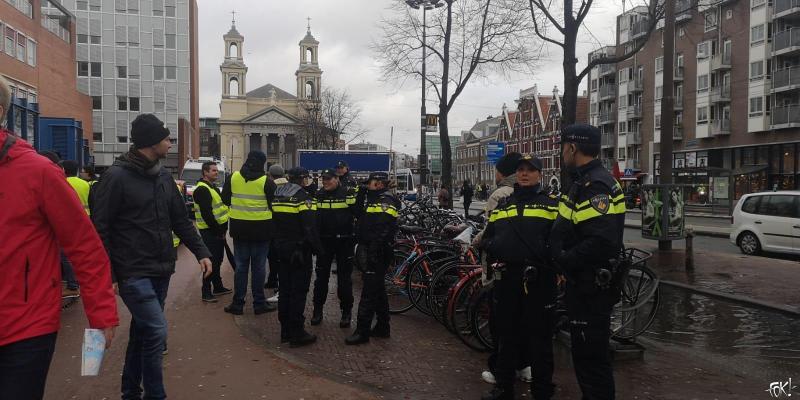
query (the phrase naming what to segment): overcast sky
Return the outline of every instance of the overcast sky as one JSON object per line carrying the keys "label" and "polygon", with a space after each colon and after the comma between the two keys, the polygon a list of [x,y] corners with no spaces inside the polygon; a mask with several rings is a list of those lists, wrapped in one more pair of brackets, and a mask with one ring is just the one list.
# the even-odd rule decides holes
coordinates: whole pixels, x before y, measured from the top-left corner
{"label": "overcast sky", "polygon": [[[311,18],[311,32],[320,43],[319,60],[323,73],[323,85],[347,89],[363,109],[361,124],[370,132],[364,140],[389,146],[391,129],[394,125],[394,149],[409,154],[417,154],[419,147],[419,125],[420,91],[419,81],[411,81],[403,87],[381,83],[375,58],[368,46],[379,32],[378,21],[389,13],[387,6],[391,0],[198,0],[199,18],[200,112],[202,117],[218,117],[222,83],[219,67],[224,57],[223,35],[230,29],[231,11],[235,9],[237,30],[245,37],[243,57],[248,69],[246,90],[252,90],[269,82],[295,95],[295,73],[299,64],[298,42],[306,35],[307,16]],[[487,81],[473,81],[461,95],[450,114],[450,135],[456,135],[472,126],[476,120],[500,114],[503,102],[512,108],[520,90],[537,84],[541,93],[551,93],[554,86],[563,87],[560,49],[550,48],[535,74]],[[578,59],[585,65],[588,52],[606,44],[613,44],[615,19],[622,9],[622,0],[595,0],[592,12],[586,20],[586,27],[579,38]],[[429,99],[428,110],[436,110],[436,104]],[[580,86],[586,88],[585,79]]]}

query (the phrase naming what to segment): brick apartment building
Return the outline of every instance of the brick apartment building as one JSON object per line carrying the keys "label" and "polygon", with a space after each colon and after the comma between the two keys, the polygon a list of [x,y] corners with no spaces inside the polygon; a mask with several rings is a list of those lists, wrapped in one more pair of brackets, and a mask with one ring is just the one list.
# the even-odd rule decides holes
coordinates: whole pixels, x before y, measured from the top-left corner
{"label": "brick apartment building", "polygon": [[[498,140],[506,143],[506,152],[532,153],[543,160],[543,182],[547,184],[558,182],[560,175],[560,147],[557,143],[561,127],[561,99],[558,89],[554,88],[552,94],[548,95],[540,94],[536,85],[520,91],[519,98],[515,101],[517,105],[517,111],[509,111],[504,109],[502,122],[498,131]],[[576,122],[581,123],[588,123],[588,100],[587,95],[578,96]]]}
{"label": "brick apartment building", "polygon": [[[0,0],[0,33],[2,37],[0,44],[0,74],[10,83],[12,90],[12,97],[38,104],[40,117],[70,118],[82,123],[83,137],[91,141],[92,123],[92,102],[90,97],[80,93],[77,89],[76,61],[76,26],[74,16],[57,1],[41,0]],[[9,120],[9,125],[16,123]]]}
{"label": "brick apartment building", "polygon": [[455,186],[459,188],[465,180],[469,180],[472,185],[481,184],[494,186],[494,167],[488,159],[488,144],[497,141],[497,134],[503,117],[489,117],[482,121],[478,121],[469,130],[461,132],[461,140],[454,148],[454,166]]}
{"label": "brick apartment building", "polygon": [[[727,212],[742,194],[762,190],[800,188],[800,176],[797,163],[800,139],[800,3],[796,0],[724,0],[705,5],[690,0],[677,0],[675,39],[673,161],[675,182],[689,185],[686,202],[716,212]],[[601,126],[603,157],[617,162],[621,170],[628,169],[633,175],[622,179],[633,179],[645,183],[658,182],[663,62],[663,21],[648,39],[646,9],[638,7],[617,17],[617,40],[615,45],[602,48],[589,54],[590,58],[624,53],[641,40],[648,41],[634,57],[615,65],[601,65],[592,70],[588,78],[591,123]]]}

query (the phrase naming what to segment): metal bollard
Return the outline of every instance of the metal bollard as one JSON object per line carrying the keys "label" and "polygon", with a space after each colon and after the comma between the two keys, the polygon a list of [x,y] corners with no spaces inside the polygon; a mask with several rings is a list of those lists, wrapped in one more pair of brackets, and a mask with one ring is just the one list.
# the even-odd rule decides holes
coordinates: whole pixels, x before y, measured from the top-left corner
{"label": "metal bollard", "polygon": [[687,271],[693,271],[694,269],[693,239],[695,235],[692,227],[687,227],[685,230],[685,238],[686,242],[685,255],[685,267]]}

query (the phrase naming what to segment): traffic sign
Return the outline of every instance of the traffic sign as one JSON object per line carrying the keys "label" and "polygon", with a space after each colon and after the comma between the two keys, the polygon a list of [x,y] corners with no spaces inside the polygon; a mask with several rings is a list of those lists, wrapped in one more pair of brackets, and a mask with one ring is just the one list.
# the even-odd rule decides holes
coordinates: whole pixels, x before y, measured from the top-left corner
{"label": "traffic sign", "polygon": [[505,153],[505,142],[498,142],[494,141],[496,142],[491,142],[487,143],[487,159],[491,165],[495,165],[499,160]]}
{"label": "traffic sign", "polygon": [[624,176],[629,177],[634,175],[633,170],[630,168],[626,168],[624,172]]}

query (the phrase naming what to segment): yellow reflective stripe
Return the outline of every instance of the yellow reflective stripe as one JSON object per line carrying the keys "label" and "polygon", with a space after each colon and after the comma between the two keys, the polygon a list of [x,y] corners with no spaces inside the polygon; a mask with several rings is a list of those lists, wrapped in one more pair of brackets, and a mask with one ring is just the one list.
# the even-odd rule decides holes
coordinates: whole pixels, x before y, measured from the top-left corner
{"label": "yellow reflective stripe", "polygon": [[346,202],[340,201],[336,201],[338,202],[319,202],[317,203],[317,207],[321,209],[341,209],[348,208],[348,204]]}
{"label": "yellow reflective stripe", "polygon": [[536,208],[532,209],[527,208],[523,210],[523,217],[536,217],[551,220],[555,220],[557,216],[557,212],[545,209]]}
{"label": "yellow reflective stripe", "polygon": [[[215,220],[220,225],[229,221],[229,208],[223,203],[219,193],[204,182],[201,181],[197,183],[197,187],[206,187],[210,194],[212,199],[212,212]],[[195,215],[195,221],[198,229],[207,229],[210,227],[203,218],[198,204],[195,202],[193,207]]]}
{"label": "yellow reflective stripe", "polygon": [[495,209],[490,216],[490,221],[488,222],[493,222],[497,220],[512,217],[519,215],[516,207],[512,206],[505,209]]}
{"label": "yellow reflective stripe", "polygon": [[604,215],[593,208],[590,208],[578,211],[574,214],[572,219],[575,224],[583,222],[596,217],[607,215],[616,215],[625,213],[625,208],[623,203],[622,207],[614,206],[610,207],[608,212]]}
{"label": "yellow reflective stripe", "polygon": [[276,213],[285,213],[296,214],[300,212],[299,207],[295,206],[273,205],[273,211]]}
{"label": "yellow reflective stripe", "polygon": [[230,212],[230,218],[242,220],[268,220],[272,218],[272,213],[264,193],[264,186],[267,179],[265,175],[258,179],[247,182],[238,170],[231,178],[231,188],[232,194]]}
{"label": "yellow reflective stripe", "polygon": [[[369,213],[385,213],[390,215],[394,217],[398,217],[398,212],[394,206],[382,205],[373,205],[367,207],[366,212]],[[384,211],[384,206],[386,208]]]}
{"label": "yellow reflective stripe", "polygon": [[313,211],[317,210],[317,206],[314,202],[309,206],[306,202],[298,203],[277,202],[273,204],[273,211],[277,213],[298,213],[304,211]]}
{"label": "yellow reflective stripe", "polygon": [[180,244],[180,240],[178,236],[173,232],[172,233],[173,247],[178,247]]}
{"label": "yellow reflective stripe", "polygon": [[232,198],[258,200],[260,201],[265,199],[264,195],[262,194],[255,195],[243,194],[232,194]]}
{"label": "yellow reflective stripe", "polygon": [[572,217],[573,209],[566,204],[567,203],[562,202],[560,204],[559,202],[558,213],[564,218],[570,220]]}
{"label": "yellow reflective stripe", "polygon": [[354,196],[347,196],[346,199],[346,204],[351,205],[355,204],[356,202],[356,197]]}

